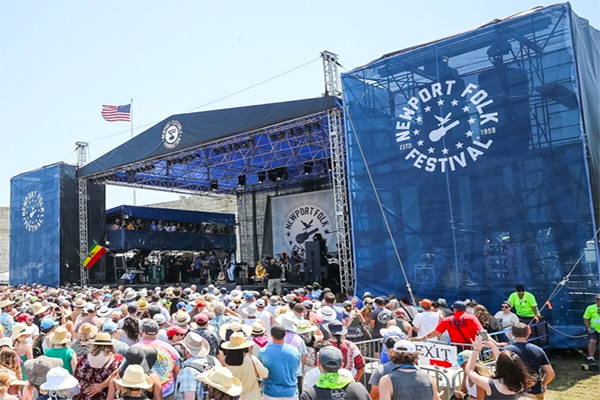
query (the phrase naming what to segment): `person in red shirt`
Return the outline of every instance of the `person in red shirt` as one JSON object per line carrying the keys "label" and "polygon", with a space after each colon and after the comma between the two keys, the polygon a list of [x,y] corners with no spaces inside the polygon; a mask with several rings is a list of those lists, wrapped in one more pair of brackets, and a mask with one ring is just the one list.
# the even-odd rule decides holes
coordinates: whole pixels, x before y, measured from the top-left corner
{"label": "person in red shirt", "polygon": [[422,336],[414,338],[414,340],[424,340],[439,336],[445,332],[448,331],[449,336],[452,343],[461,343],[469,345],[463,348],[468,349],[480,330],[484,329],[479,321],[474,315],[466,313],[466,303],[462,301],[455,301],[452,307],[454,312],[453,316],[447,317],[441,320],[435,329]]}

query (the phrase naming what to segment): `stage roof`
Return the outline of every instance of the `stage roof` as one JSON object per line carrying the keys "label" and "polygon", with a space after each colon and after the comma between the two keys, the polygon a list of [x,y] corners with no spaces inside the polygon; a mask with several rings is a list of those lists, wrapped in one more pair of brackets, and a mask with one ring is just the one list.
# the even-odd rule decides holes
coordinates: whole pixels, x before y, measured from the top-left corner
{"label": "stage roof", "polygon": [[327,111],[337,108],[341,109],[340,101],[331,95],[318,98],[174,115],[169,117],[81,168],[78,175],[93,182],[185,192],[202,191],[224,192],[229,193],[250,186],[265,188],[275,184],[297,183],[304,179],[313,179],[321,174],[327,174],[330,156]]}
{"label": "stage roof", "polygon": [[125,215],[128,218],[139,218],[159,221],[157,220],[189,223],[208,223],[224,225],[231,225],[235,224],[235,214],[183,210],[125,205],[121,205],[105,211],[107,219],[123,218]]}

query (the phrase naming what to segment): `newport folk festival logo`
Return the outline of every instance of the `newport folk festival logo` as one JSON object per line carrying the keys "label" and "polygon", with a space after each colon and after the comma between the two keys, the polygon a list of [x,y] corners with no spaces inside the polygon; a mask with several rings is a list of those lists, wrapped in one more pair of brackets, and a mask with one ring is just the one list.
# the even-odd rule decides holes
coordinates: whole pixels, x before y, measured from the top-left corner
{"label": "newport folk festival logo", "polygon": [[182,126],[180,122],[176,120],[171,120],[165,125],[162,131],[162,141],[165,148],[171,149],[175,148],[180,143],[183,131]]}
{"label": "newport folk festival logo", "polygon": [[284,221],[284,229],[287,243],[293,252],[295,249],[299,254],[304,255],[304,242],[313,240],[314,234],[321,234],[324,239],[327,239],[327,236],[334,233],[331,228],[331,221],[325,210],[322,210],[320,206],[312,202],[303,202],[293,208],[287,215]]}
{"label": "newport folk festival logo", "polygon": [[[395,136],[401,152],[405,153],[404,159],[410,161],[414,167],[429,172],[444,172],[466,167],[483,156],[493,143],[493,136],[497,133],[498,113],[485,111],[494,101],[490,99],[487,92],[470,82],[463,90],[459,90],[455,80],[434,83],[419,90],[416,96],[410,98],[396,121]],[[417,111],[421,108],[422,112],[417,116]]]}

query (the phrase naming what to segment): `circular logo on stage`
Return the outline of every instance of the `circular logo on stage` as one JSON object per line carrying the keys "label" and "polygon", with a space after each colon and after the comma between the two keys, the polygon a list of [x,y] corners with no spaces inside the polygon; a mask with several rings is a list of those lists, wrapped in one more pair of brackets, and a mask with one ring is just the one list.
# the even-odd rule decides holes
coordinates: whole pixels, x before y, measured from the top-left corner
{"label": "circular logo on stage", "polygon": [[302,202],[291,209],[284,221],[283,229],[285,233],[288,247],[293,251],[298,251],[299,254],[304,254],[305,242],[314,240],[315,235],[319,235],[326,240],[335,233],[335,228],[331,228],[333,222],[326,211],[321,209],[318,205],[311,202]]}
{"label": "circular logo on stage", "polygon": [[179,144],[181,140],[183,130],[180,122],[176,120],[170,120],[164,127],[162,133],[162,141],[165,148],[171,149],[175,148]]}
{"label": "circular logo on stage", "polygon": [[494,137],[497,132],[498,112],[492,111],[494,100],[489,97],[487,92],[475,84],[460,85],[454,80],[433,83],[418,90],[417,94],[409,99],[396,120],[395,139],[406,160],[412,163],[413,167],[430,172],[441,172],[452,171],[469,166],[483,156],[493,143]]}
{"label": "circular logo on stage", "polygon": [[41,225],[42,225],[45,213],[44,203],[42,195],[36,191],[30,191],[24,198],[22,205],[22,217],[24,226],[28,231],[33,232],[37,231]]}

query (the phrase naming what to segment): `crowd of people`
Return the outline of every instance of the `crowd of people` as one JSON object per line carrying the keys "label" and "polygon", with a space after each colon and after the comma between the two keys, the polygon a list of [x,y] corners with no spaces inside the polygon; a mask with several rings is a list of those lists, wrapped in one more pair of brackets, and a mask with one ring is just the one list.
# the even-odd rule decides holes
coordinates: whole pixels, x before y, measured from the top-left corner
{"label": "crowd of people", "polygon": [[204,233],[211,234],[235,234],[235,225],[222,225],[210,223],[188,223],[177,221],[150,220],[139,218],[124,218],[122,219],[116,219],[107,222],[110,230],[138,230],[147,231],[170,232]]}
{"label": "crowd of people", "polygon": [[[545,351],[528,341],[530,326],[522,322],[536,301],[528,297],[529,310],[517,308],[517,315],[510,311],[513,304],[506,300],[494,318],[484,307],[473,302],[456,301],[449,308],[444,299],[422,299],[415,305],[406,297],[376,297],[367,292],[360,297],[347,293],[335,294],[316,283],[296,290],[273,293],[209,286],[200,290],[195,286],[135,290],[131,288],[50,288],[36,285],[3,288],[0,303],[0,399],[72,399],[76,400],[153,399],[267,400],[280,399],[318,400],[323,399],[439,399],[437,381],[418,367],[420,341],[439,336],[460,346],[457,365],[465,371],[462,385],[453,392],[454,399],[518,398],[528,394],[543,400],[546,387],[555,375]],[[379,358],[382,364],[364,379],[366,360],[357,343],[372,338],[382,345],[381,351],[367,356]],[[485,347],[496,361],[492,373],[479,359]],[[493,328],[509,330],[507,336],[486,337],[481,333]],[[517,290],[517,300],[524,296]]]}

